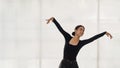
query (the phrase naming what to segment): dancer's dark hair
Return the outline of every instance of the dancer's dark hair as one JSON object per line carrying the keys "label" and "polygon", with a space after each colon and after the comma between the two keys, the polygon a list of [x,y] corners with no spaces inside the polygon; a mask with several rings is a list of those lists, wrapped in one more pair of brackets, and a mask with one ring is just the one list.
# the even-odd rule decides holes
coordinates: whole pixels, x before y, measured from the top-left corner
{"label": "dancer's dark hair", "polygon": [[[82,25],[77,25],[74,30],[76,30],[80,27],[83,27],[85,31],[85,27]],[[72,32],[72,35],[75,36],[75,32]]]}

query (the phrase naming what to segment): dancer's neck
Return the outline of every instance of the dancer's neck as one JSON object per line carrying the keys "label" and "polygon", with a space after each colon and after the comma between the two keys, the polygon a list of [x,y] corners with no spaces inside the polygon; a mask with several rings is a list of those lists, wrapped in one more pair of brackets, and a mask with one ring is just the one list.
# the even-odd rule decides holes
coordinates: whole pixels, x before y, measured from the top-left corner
{"label": "dancer's neck", "polygon": [[76,35],[73,37],[75,40],[79,40],[80,38],[81,37]]}

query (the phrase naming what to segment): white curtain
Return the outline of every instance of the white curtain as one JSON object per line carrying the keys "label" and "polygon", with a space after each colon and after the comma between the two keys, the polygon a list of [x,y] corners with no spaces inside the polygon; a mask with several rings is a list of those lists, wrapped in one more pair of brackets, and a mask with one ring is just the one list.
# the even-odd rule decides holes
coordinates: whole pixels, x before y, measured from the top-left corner
{"label": "white curtain", "polygon": [[40,0],[0,0],[0,68],[40,68],[40,55],[41,51],[40,46]]}

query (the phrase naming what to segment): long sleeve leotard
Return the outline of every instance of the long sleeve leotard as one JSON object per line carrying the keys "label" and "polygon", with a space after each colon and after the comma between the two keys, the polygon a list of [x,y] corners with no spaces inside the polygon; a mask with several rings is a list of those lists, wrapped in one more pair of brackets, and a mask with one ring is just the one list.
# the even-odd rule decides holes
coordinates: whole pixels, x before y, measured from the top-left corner
{"label": "long sleeve leotard", "polygon": [[56,20],[54,17],[53,21],[56,26],[63,36],[64,36],[65,40],[65,44],[64,48],[63,57],[64,59],[75,60],[76,60],[77,55],[80,49],[85,45],[103,36],[104,34],[105,36],[106,31],[96,35],[88,39],[83,40],[79,40],[79,43],[78,44],[74,46],[74,45],[69,44],[69,42],[72,37],[69,33],[66,32]]}

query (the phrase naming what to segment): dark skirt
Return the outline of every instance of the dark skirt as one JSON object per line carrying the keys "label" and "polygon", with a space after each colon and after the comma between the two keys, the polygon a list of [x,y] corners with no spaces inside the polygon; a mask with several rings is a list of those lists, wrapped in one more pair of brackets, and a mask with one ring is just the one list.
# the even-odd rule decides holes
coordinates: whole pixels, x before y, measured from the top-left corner
{"label": "dark skirt", "polygon": [[60,64],[59,67],[60,68],[79,68],[79,67],[76,60],[70,61],[72,60],[63,59]]}

